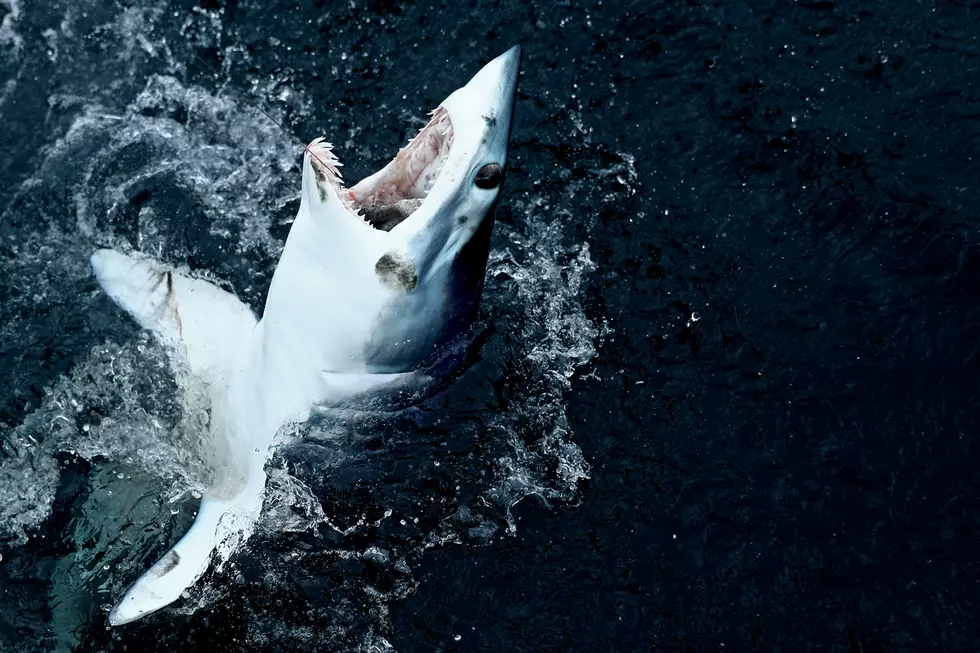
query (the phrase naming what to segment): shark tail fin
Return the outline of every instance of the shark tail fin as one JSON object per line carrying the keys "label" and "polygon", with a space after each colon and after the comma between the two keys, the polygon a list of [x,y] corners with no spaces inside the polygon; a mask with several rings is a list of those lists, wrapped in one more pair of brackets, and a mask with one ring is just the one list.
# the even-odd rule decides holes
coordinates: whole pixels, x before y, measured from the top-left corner
{"label": "shark tail fin", "polygon": [[206,496],[202,499],[197,516],[191,527],[178,543],[148,570],[129,588],[124,596],[111,610],[108,617],[110,625],[117,626],[140,619],[176,601],[207,570],[213,552],[225,537],[251,530],[261,504],[261,492],[255,492],[253,487],[251,492],[243,493],[231,499]]}
{"label": "shark tail fin", "polygon": [[133,317],[140,326],[151,331],[164,342],[184,351],[191,372],[207,377],[217,373],[222,374],[234,363],[248,334],[255,326],[256,320],[249,308],[233,295],[206,281],[180,275],[153,259],[131,256],[111,249],[101,249],[93,253],[90,260],[98,282],[110,298]]}

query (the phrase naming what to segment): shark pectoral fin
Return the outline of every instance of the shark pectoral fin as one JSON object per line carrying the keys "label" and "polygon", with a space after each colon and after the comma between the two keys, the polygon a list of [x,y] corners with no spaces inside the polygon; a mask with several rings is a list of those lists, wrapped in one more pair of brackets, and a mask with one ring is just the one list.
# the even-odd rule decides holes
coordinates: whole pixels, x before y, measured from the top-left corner
{"label": "shark pectoral fin", "polygon": [[417,372],[389,373],[351,373],[321,372],[321,378],[324,385],[324,401],[334,401],[334,396],[346,396],[351,397],[385,388],[397,388],[408,387],[416,376]]}
{"label": "shark pectoral fin", "polygon": [[191,372],[200,374],[208,370],[224,371],[233,364],[242,344],[257,322],[254,315],[238,298],[208,282],[179,275],[164,265],[151,259],[134,257],[110,249],[101,249],[92,254],[91,263],[99,284],[113,301],[132,316],[140,326],[151,331],[166,343],[175,346],[183,345]]}
{"label": "shark pectoral fin", "polygon": [[238,535],[244,540],[248,537],[258,517],[262,502],[261,482],[250,485],[244,492],[230,499],[206,496],[202,500],[194,523],[178,543],[138,579],[109,613],[108,620],[111,626],[122,625],[142,618],[165,607],[180,598],[182,593],[197,581],[208,568],[212,554],[218,546],[228,538]]}
{"label": "shark pectoral fin", "polygon": [[[315,403],[328,412],[342,406],[350,408],[363,408],[400,405],[408,398],[414,396],[433,380],[427,375],[417,371],[400,373],[344,373],[322,372],[322,397]],[[338,404],[337,397],[345,397]]]}

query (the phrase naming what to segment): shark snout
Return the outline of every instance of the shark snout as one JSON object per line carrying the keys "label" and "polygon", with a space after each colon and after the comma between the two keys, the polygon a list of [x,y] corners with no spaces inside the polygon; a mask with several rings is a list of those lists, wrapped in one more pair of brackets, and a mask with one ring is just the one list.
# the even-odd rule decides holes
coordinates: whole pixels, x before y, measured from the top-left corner
{"label": "shark snout", "polygon": [[478,93],[486,99],[489,105],[497,109],[500,115],[486,118],[509,122],[511,113],[515,102],[522,57],[522,50],[520,45],[516,45],[486,64],[471,80],[467,87]]}

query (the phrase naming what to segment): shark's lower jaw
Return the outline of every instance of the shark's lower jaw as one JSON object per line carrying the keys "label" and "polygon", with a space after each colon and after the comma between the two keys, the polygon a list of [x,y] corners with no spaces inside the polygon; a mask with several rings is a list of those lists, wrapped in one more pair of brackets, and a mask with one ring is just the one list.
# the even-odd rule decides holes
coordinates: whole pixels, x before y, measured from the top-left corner
{"label": "shark's lower jaw", "polygon": [[453,140],[453,126],[447,111],[440,107],[433,111],[431,119],[409,143],[399,151],[393,160],[380,171],[366,178],[349,189],[345,188],[339,170],[342,165],[332,150],[332,145],[321,138],[315,140],[307,147],[321,192],[325,192],[325,184],[332,185],[348,212],[356,218],[381,231],[389,231],[406,219],[420,207],[438,178],[451,151]]}

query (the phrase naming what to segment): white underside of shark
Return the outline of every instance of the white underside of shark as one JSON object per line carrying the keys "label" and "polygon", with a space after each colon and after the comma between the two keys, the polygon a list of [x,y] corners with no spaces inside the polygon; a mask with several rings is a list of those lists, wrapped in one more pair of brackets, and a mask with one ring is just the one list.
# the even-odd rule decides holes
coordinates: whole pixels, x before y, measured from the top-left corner
{"label": "white underside of shark", "polygon": [[275,272],[261,320],[234,295],[209,282],[181,274],[141,254],[98,249],[90,258],[97,280],[109,297],[170,349],[207,388],[211,400],[209,458],[213,481],[201,503],[194,523],[180,541],[136,581],[108,614],[111,626],[135,621],[172,603],[207,570],[216,547],[232,548],[250,537],[262,507],[266,477],[264,468],[277,433],[285,424],[307,420],[311,410],[389,388],[410,387],[414,379],[426,374],[426,363],[472,324],[481,293],[494,214],[503,178],[521,52],[517,46],[489,63],[437,108],[429,124],[385,168],[348,189],[343,186],[330,146],[317,139],[304,152],[301,204]]}

